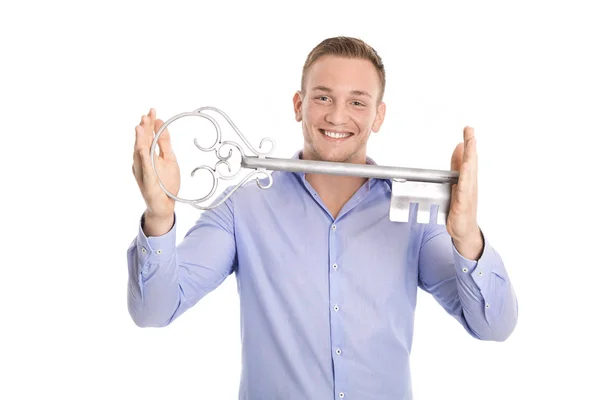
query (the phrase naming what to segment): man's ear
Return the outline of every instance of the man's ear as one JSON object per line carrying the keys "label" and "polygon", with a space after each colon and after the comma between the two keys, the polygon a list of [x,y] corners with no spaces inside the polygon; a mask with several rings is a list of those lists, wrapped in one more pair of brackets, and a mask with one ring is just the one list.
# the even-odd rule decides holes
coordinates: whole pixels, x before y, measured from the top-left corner
{"label": "man's ear", "polygon": [[299,122],[302,120],[302,103],[303,101],[301,91],[297,91],[293,97],[294,112],[296,121]]}
{"label": "man's ear", "polygon": [[380,102],[380,103],[377,107],[377,111],[375,119],[373,123],[372,130],[374,132],[378,132],[380,128],[383,123],[385,116],[386,109],[386,105],[384,102]]}

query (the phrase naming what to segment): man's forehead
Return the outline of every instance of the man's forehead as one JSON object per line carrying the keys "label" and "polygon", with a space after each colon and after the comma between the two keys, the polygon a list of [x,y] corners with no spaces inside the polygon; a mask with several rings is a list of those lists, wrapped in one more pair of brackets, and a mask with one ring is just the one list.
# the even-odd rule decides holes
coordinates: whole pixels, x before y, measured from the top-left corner
{"label": "man's forehead", "polygon": [[324,56],[313,64],[307,72],[307,82],[310,87],[322,87],[331,88],[335,85],[344,85],[363,86],[354,88],[357,90],[366,90],[367,86],[378,85],[379,79],[375,66],[369,60],[328,56]]}

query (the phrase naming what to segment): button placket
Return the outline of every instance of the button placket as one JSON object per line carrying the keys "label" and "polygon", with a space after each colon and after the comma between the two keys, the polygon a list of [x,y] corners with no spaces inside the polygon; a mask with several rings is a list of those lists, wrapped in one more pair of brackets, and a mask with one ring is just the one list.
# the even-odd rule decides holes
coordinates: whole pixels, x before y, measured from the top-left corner
{"label": "button placket", "polygon": [[333,222],[329,228],[329,238],[330,250],[329,254],[330,260],[329,268],[330,273],[329,276],[331,289],[329,297],[330,310],[334,310],[330,315],[332,348],[333,364],[334,370],[336,377],[334,384],[337,389],[338,397],[343,399],[344,395],[341,390],[343,383],[339,381],[342,377],[344,367],[340,356],[342,353],[340,340],[341,338],[339,314],[337,314],[339,307],[338,303],[339,297],[339,283],[340,275],[338,274],[339,266],[337,262],[337,247],[339,234],[337,225]]}
{"label": "button placket", "polygon": [[343,335],[341,329],[342,322],[338,313],[340,309],[339,301],[340,299],[340,283],[341,273],[337,251],[339,243],[339,230],[337,224],[332,223],[329,229],[330,255],[330,272],[329,276],[331,288],[329,300],[330,310],[334,311],[330,313],[331,337],[333,348],[331,349],[333,358],[333,366],[336,377],[334,383],[338,398],[343,399],[345,396],[344,392],[345,380],[344,376],[345,368],[342,351],[343,343]]}

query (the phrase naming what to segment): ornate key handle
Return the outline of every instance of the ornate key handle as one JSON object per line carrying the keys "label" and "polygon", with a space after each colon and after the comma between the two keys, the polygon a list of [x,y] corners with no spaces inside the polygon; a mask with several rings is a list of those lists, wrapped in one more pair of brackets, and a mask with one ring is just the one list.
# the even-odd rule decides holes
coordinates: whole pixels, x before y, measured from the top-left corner
{"label": "ornate key handle", "polygon": [[[221,141],[221,129],[217,121],[211,116],[202,111],[207,110],[214,111],[222,115],[235,131],[249,150],[259,158],[263,158],[271,154],[275,149],[275,141],[271,138],[262,138],[258,149],[262,149],[265,142],[269,142],[271,146],[270,150],[266,152],[255,149],[248,141],[229,117],[222,111],[214,107],[200,107],[192,112],[185,112],[174,116],[165,122],[157,132],[152,143],[150,155],[153,168],[161,189],[173,200],[191,205],[196,208],[202,210],[212,209],[218,206],[228,199],[236,190],[254,176],[256,176],[256,181],[258,186],[263,189],[267,189],[272,186],[273,181],[271,176],[264,168],[259,168],[250,173],[241,181],[225,196],[220,201],[209,206],[203,206],[198,204],[206,201],[214,195],[217,189],[219,179],[228,180],[236,178],[242,170],[242,165],[236,172],[232,174],[232,168],[229,160],[233,154],[233,149],[238,150],[243,158],[246,156],[239,144],[231,141]],[[203,147],[199,145],[197,139],[194,139],[194,143],[197,148],[204,152],[210,152],[214,151],[218,160],[214,167],[203,165],[196,167],[191,173],[192,178],[196,172],[201,169],[210,172],[213,180],[213,184],[210,191],[206,196],[196,199],[184,199],[179,197],[168,191],[162,182],[155,165],[155,149],[161,134],[170,124],[179,119],[187,116],[201,117],[210,121],[216,129],[216,139],[212,146],[208,147]],[[228,174],[224,174],[218,169],[224,164],[228,169]],[[268,179],[268,183],[264,186],[260,181],[261,176]],[[223,155],[222,150],[227,146],[231,146],[227,155]]]}

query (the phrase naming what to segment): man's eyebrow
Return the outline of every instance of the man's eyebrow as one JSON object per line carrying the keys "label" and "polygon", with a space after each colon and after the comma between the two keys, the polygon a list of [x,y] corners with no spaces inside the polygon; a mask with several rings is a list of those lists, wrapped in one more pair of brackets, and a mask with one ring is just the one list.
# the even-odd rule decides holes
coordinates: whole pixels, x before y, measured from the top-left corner
{"label": "man's eyebrow", "polygon": [[370,98],[371,98],[371,96],[368,92],[364,91],[357,90],[353,90],[352,92],[351,90],[351,94],[361,96],[366,96]]}
{"label": "man's eyebrow", "polygon": [[319,91],[328,92],[328,93],[332,91],[331,89],[324,86],[316,86],[312,88],[312,90]]}
{"label": "man's eyebrow", "polygon": [[[370,98],[372,98],[372,97],[368,92],[360,90],[352,90],[350,93],[353,95],[362,96],[366,96]],[[312,88],[315,91],[321,91],[329,93],[333,92],[331,91],[333,90],[329,88],[324,86],[316,86]]]}

